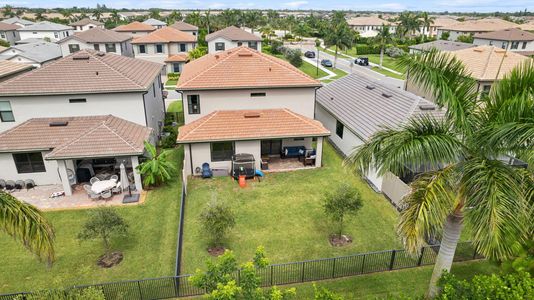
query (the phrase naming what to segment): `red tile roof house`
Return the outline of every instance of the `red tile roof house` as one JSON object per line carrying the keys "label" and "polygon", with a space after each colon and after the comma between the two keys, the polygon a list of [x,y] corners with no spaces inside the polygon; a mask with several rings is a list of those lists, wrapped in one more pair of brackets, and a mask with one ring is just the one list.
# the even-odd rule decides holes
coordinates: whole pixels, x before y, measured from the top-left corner
{"label": "red tile roof house", "polygon": [[[188,175],[200,175],[199,170],[203,163],[209,163],[212,168],[222,169],[231,172],[231,155],[242,153],[252,154],[255,158],[256,168],[260,169],[262,160],[269,163],[269,168],[274,169],[275,160],[282,165],[280,157],[286,155],[285,151],[295,149],[286,147],[301,147],[312,150],[314,138],[316,142],[315,168],[321,166],[323,138],[331,133],[319,122],[314,120],[315,92],[322,85],[285,61],[243,46],[214,54],[210,54],[186,64],[177,84],[177,91],[183,93],[185,125],[180,128],[177,142],[185,146],[184,172]],[[298,168],[304,164],[298,163]]]}

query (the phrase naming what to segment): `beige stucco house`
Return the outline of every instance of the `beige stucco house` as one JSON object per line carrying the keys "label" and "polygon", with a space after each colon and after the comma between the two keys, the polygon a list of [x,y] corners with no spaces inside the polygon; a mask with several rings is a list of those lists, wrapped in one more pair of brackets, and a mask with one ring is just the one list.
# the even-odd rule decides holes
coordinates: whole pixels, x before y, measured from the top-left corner
{"label": "beige stucco house", "polygon": [[206,35],[205,39],[208,44],[208,53],[213,53],[227,50],[238,47],[245,46],[261,52],[262,47],[261,46],[261,37],[234,26],[230,26],[228,27],[210,34]]}
{"label": "beige stucco house", "polygon": [[96,27],[91,29],[77,32],[70,36],[57,42],[60,46],[63,57],[84,49],[89,49],[109,53],[114,53],[125,56],[133,57],[133,48],[131,44],[132,37],[130,35]]}

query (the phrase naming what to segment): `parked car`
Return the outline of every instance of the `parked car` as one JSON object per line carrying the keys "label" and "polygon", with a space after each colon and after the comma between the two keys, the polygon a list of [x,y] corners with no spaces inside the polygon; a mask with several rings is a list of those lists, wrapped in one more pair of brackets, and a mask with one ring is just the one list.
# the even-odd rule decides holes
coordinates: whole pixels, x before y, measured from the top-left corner
{"label": "parked car", "polygon": [[333,67],[333,65],[331,61],[327,59],[323,59],[322,61],[321,59],[321,65],[325,67]]}
{"label": "parked car", "polygon": [[313,51],[306,51],[304,54],[305,57],[310,58],[315,58],[315,52]]}
{"label": "parked car", "polygon": [[362,66],[368,66],[369,64],[369,58],[367,57],[359,57],[355,59],[354,63],[359,65]]}

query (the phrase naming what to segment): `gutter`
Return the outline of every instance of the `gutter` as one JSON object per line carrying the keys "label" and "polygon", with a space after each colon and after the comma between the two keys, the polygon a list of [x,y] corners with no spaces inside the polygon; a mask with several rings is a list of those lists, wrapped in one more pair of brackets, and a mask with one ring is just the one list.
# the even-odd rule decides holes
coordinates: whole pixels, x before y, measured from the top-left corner
{"label": "gutter", "polygon": [[318,137],[326,137],[331,135],[330,131],[327,132],[318,134],[297,135],[277,136],[256,137],[244,138],[231,138],[223,139],[201,140],[182,140],[184,141],[177,140],[177,144],[183,144],[206,143],[218,142],[235,141],[252,141],[257,140],[276,139],[295,138]]}

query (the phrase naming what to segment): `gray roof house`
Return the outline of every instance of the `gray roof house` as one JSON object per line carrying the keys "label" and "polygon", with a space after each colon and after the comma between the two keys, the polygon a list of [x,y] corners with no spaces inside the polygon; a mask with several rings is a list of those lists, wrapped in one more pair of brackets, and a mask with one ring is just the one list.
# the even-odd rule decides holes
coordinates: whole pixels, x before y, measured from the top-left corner
{"label": "gray roof house", "polygon": [[34,22],[28,20],[22,19],[18,17],[14,17],[10,18],[2,20],[3,23],[12,24],[18,25],[23,27],[34,24]]}
{"label": "gray roof house", "polygon": [[142,22],[142,23],[153,26],[154,27],[158,29],[164,27],[168,25],[166,23],[156,19],[150,18],[146,20]]}
{"label": "gray roof house", "polygon": [[441,51],[455,51],[475,47],[476,45],[460,42],[456,42],[444,40],[435,40],[437,41],[428,42],[415,45],[409,46],[409,53],[418,53],[422,52],[429,51],[434,48]]}
{"label": "gray roof house", "polygon": [[[444,116],[445,111],[429,101],[406,91],[359,74],[351,74],[324,86],[317,91],[315,114],[315,119],[320,121],[331,132],[330,141],[343,155],[349,155],[358,146],[369,140],[371,136],[385,127],[395,128],[407,123],[410,119],[419,117],[423,115],[430,115],[440,118]],[[375,170],[369,170],[366,178],[376,190],[381,191],[396,204],[409,189],[407,185],[398,177],[393,174],[387,174],[383,176],[378,176]]]}
{"label": "gray roof house", "polygon": [[21,39],[35,38],[48,39],[54,42],[69,36],[73,34],[74,31],[72,27],[68,26],[47,21],[43,21],[30,25],[26,26],[17,30],[19,33]]}
{"label": "gray roof house", "polygon": [[97,27],[96,27],[82,31],[77,32],[57,42],[61,46],[61,50],[64,57],[83,49],[91,49],[106,52],[110,52],[126,56],[133,57],[133,49],[131,44],[132,36],[127,34]]}
{"label": "gray roof house", "polygon": [[62,57],[61,52],[60,46],[54,43],[52,43],[41,41],[41,42],[25,44],[16,45],[8,48],[0,52],[0,60],[8,60],[13,62],[30,64],[36,67],[40,67],[45,64],[52,61]]}

